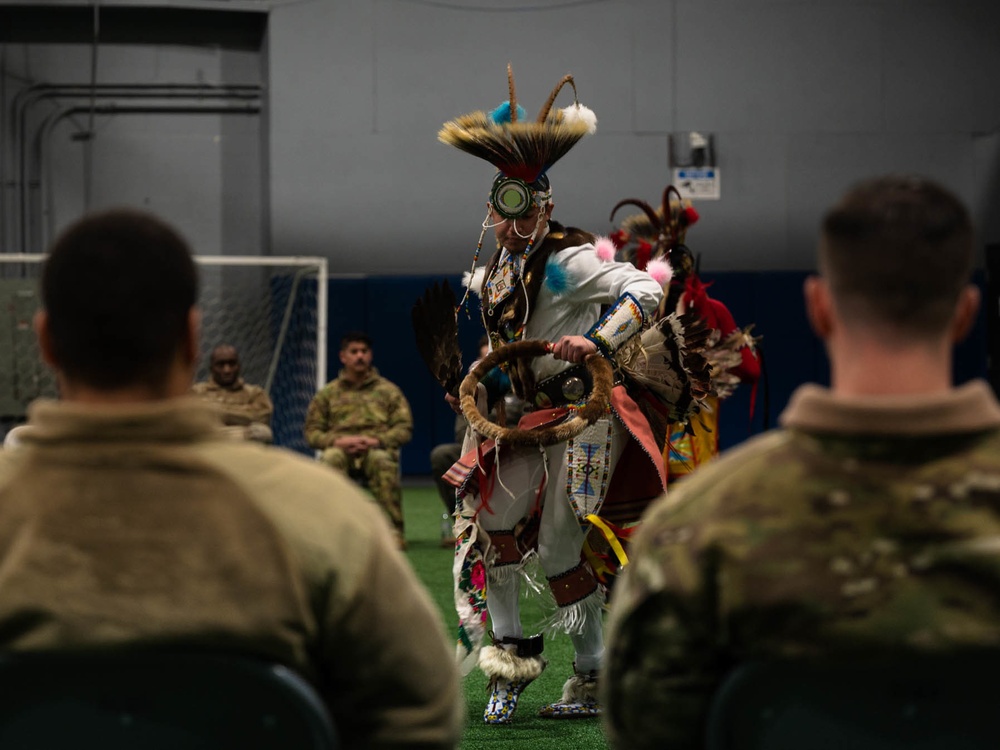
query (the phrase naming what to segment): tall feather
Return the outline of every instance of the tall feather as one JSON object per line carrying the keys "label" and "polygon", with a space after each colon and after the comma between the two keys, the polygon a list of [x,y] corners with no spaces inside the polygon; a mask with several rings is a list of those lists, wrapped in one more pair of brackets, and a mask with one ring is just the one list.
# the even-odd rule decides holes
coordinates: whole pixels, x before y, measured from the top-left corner
{"label": "tall feather", "polygon": [[512,66],[509,62],[507,66],[509,103],[511,114],[510,122],[517,122],[519,113],[518,108]]}
{"label": "tall feather", "polygon": [[574,95],[574,101],[577,101],[577,93],[574,80],[571,74],[566,74],[554,88],[547,100],[541,109],[537,118],[537,123],[544,123],[549,117],[550,112],[556,98],[564,85],[568,82],[573,89]]}
{"label": "tall feather", "polygon": [[423,298],[418,298],[411,311],[411,318],[418,350],[434,378],[448,393],[457,396],[459,386],[464,376],[461,352],[458,342],[458,332],[456,298],[447,280],[440,285],[436,283],[426,289]]}

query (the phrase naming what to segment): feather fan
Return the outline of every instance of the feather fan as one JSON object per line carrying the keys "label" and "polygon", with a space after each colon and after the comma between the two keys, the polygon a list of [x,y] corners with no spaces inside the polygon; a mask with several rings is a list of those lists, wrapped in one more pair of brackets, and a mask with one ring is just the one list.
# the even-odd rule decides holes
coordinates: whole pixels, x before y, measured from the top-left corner
{"label": "feather fan", "polygon": [[458,342],[456,300],[447,279],[441,285],[435,284],[427,288],[422,298],[418,298],[411,311],[411,315],[418,351],[435,379],[448,393],[457,396],[459,386],[464,376],[461,351]]}
{"label": "feather fan", "polygon": [[643,333],[637,342],[619,362],[626,375],[649,392],[655,401],[643,409],[658,440],[665,437],[671,422],[687,423],[702,409],[701,402],[712,393],[711,367],[704,353],[711,331],[697,315],[672,313],[657,322]]}

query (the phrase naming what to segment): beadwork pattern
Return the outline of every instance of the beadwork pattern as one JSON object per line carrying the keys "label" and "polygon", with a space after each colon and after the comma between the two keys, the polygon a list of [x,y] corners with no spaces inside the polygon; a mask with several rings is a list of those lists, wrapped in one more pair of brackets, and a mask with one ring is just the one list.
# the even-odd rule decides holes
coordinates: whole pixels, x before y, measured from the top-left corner
{"label": "beadwork pattern", "polygon": [[606,493],[611,471],[610,457],[612,435],[610,419],[600,419],[567,443],[567,472],[566,489],[568,498],[578,519],[583,526],[589,524],[584,520],[587,515],[598,512],[602,504]]}
{"label": "beadwork pattern", "polygon": [[633,295],[625,293],[591,329],[585,336],[594,342],[606,355],[614,352],[623,344],[635,335],[641,332],[645,321],[645,315],[640,304]]}
{"label": "beadwork pattern", "polygon": [[532,680],[506,680],[498,679],[495,683],[488,703],[484,713],[484,722],[488,724],[506,724],[511,722],[521,693]]}

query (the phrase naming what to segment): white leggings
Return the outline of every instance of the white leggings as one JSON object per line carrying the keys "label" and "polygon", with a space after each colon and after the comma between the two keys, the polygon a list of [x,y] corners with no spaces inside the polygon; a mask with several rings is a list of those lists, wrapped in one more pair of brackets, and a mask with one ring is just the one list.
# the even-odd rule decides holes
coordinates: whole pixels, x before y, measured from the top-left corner
{"label": "white leggings", "polygon": [[[534,509],[539,486],[545,478],[546,464],[549,472],[541,501],[542,507],[538,541],[538,553],[543,572],[548,579],[568,571],[580,564],[582,547],[590,526],[578,521],[566,493],[566,444],[562,443],[544,449],[544,458],[540,448],[504,447],[497,459],[497,476],[489,503],[490,511],[483,507],[478,516],[478,523],[487,531],[510,531]],[[519,607],[521,576],[513,574],[515,565],[489,570],[487,604],[496,638],[523,636]],[[579,671],[598,669],[603,653],[603,636],[600,609],[592,606],[586,609],[583,626],[571,636],[576,653],[576,664]],[[613,469],[628,439],[626,429],[617,419],[612,419],[610,463]]]}

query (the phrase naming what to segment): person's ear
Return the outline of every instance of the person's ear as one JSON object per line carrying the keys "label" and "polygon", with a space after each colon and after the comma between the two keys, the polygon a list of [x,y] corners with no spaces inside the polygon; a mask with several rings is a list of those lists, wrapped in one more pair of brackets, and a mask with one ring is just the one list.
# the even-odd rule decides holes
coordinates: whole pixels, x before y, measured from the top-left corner
{"label": "person's ear", "polygon": [[817,336],[825,340],[829,337],[833,329],[833,313],[829,287],[826,281],[820,276],[812,275],[805,280],[803,290],[807,317],[811,327]]}
{"label": "person's ear", "polygon": [[199,355],[199,347],[202,316],[200,310],[197,306],[192,306],[189,311],[187,321],[187,327],[185,339],[183,346],[182,353],[186,365],[195,366]]}
{"label": "person's ear", "polygon": [[981,294],[979,288],[972,284],[968,284],[961,290],[951,325],[951,341],[956,344],[965,338],[975,323],[981,302]]}
{"label": "person's ear", "polygon": [[47,312],[43,309],[37,311],[34,316],[33,325],[38,343],[41,356],[45,364],[54,369],[58,369],[58,363],[54,354]]}

